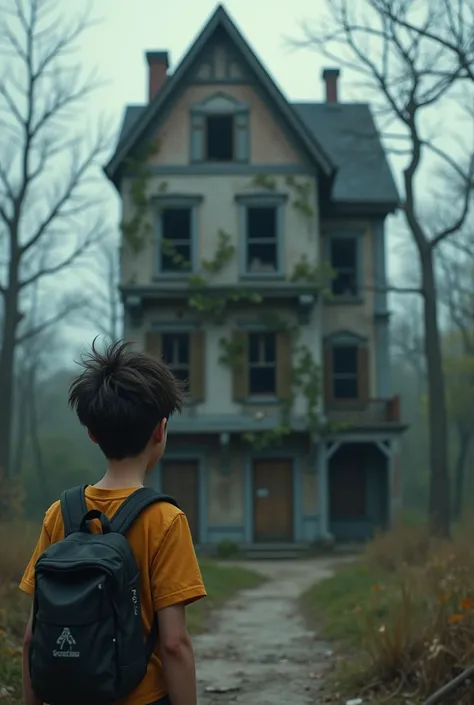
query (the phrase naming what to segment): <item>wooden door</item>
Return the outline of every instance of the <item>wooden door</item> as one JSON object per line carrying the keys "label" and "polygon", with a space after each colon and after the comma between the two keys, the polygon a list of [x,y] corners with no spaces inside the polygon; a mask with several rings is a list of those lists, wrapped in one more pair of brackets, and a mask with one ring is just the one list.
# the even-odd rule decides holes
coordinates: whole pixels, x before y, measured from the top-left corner
{"label": "wooden door", "polygon": [[199,543],[199,466],[198,461],[188,460],[164,460],[162,463],[161,474],[161,491],[172,496],[177,500],[180,507],[186,514],[195,544]]}
{"label": "wooden door", "polygon": [[253,461],[253,498],[254,520],[254,542],[290,542],[294,540],[293,523],[293,465],[291,460],[285,459],[267,459]]}

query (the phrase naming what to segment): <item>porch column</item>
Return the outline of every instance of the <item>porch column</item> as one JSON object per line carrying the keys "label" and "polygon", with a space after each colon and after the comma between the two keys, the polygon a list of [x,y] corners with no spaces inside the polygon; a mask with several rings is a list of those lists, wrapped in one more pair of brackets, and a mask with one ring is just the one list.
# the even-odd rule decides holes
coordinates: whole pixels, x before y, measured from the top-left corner
{"label": "porch column", "polygon": [[317,460],[318,482],[318,502],[319,516],[320,540],[332,541],[333,538],[329,530],[329,494],[328,471],[328,463],[326,442],[320,440],[317,447]]}
{"label": "porch column", "polygon": [[395,516],[401,505],[401,483],[399,463],[399,443],[398,439],[393,439],[390,445],[390,454],[388,459],[389,465],[389,501],[390,527],[392,527]]}

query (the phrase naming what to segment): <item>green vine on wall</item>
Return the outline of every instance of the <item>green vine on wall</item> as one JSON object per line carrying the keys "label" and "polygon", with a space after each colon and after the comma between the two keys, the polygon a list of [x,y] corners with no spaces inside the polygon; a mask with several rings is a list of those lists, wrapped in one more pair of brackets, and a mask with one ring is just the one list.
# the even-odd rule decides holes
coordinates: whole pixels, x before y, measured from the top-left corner
{"label": "green vine on wall", "polygon": [[[260,316],[262,325],[265,329],[287,333],[291,336],[292,350],[291,391],[287,398],[280,400],[280,421],[276,427],[267,431],[245,433],[243,438],[257,449],[263,449],[278,444],[292,432],[291,420],[297,396],[302,395],[306,402],[305,412],[311,437],[329,430],[328,424],[321,424],[319,413],[321,394],[321,370],[308,346],[300,342],[301,331],[298,325],[290,323],[275,312],[266,312]],[[245,290],[237,286],[211,290],[212,278],[220,274],[231,264],[236,254],[231,235],[222,229],[217,232],[217,246],[213,258],[201,260],[201,274],[190,274],[188,303],[191,308],[213,321],[220,323],[224,321],[230,304],[241,301],[257,304],[262,303],[262,296],[257,292]],[[153,228],[150,222],[148,184],[150,177],[149,160],[157,151],[157,146],[152,147],[128,162],[128,168],[134,175],[130,193],[133,209],[132,217],[122,223],[122,232],[131,251],[136,255],[142,250],[153,235]],[[325,297],[330,296],[330,281],[333,275],[327,264],[313,265],[306,255],[302,255],[289,278],[290,282],[301,285],[309,293]],[[298,180],[289,175],[285,183],[293,191],[292,206],[309,220],[315,215],[311,203],[311,182]],[[219,362],[234,370],[239,370],[243,364],[244,344],[239,340],[222,337],[220,341],[221,352]],[[171,259],[176,266],[184,271],[191,270],[191,263],[176,250],[171,241],[163,239],[161,243],[162,252]],[[252,185],[276,192],[278,183],[275,177],[261,174],[254,177]],[[166,193],[168,186],[167,182],[161,182],[158,187],[158,193]]]}
{"label": "green vine on wall", "polygon": [[189,279],[190,293],[188,300],[189,306],[202,314],[209,315],[215,322],[222,322],[230,304],[239,301],[245,301],[256,304],[260,303],[262,299],[258,293],[243,290],[238,287],[225,287],[214,292],[208,287],[212,283],[208,278],[220,274],[231,262],[235,258],[236,249],[232,242],[232,236],[221,228],[217,235],[217,246],[213,259],[201,261],[201,268],[209,276],[197,275],[191,275]]}
{"label": "green vine on wall", "polygon": [[298,325],[289,322],[277,313],[266,313],[260,317],[260,322],[264,328],[278,332],[284,332],[290,335],[292,343],[292,352],[291,389],[289,395],[280,401],[280,423],[271,430],[244,433],[244,440],[258,450],[262,450],[280,444],[292,431],[292,416],[296,400],[299,394],[305,399],[305,414],[311,438],[328,430],[327,424],[323,424],[320,419],[321,379],[321,369],[315,360],[311,350],[306,344],[300,342],[301,331]]}
{"label": "green vine on wall", "polygon": [[[148,145],[126,161],[125,166],[126,170],[133,175],[130,190],[130,199],[132,203],[132,214],[130,218],[122,221],[121,228],[125,241],[132,252],[137,255],[142,251],[153,236],[153,227],[149,217],[149,199],[148,186],[151,175],[149,164],[151,158],[157,154],[159,150],[158,143]],[[167,182],[161,182],[159,189],[161,193],[167,190]]]}

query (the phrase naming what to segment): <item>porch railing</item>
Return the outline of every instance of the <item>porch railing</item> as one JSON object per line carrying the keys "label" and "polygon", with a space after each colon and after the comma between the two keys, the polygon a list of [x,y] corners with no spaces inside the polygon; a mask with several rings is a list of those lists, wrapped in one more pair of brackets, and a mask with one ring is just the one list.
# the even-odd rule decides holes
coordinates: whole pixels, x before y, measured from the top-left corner
{"label": "porch railing", "polygon": [[355,404],[351,402],[332,402],[326,409],[326,415],[330,421],[335,422],[348,423],[358,425],[365,425],[400,423],[400,400],[398,396],[384,399],[369,399],[366,404]]}

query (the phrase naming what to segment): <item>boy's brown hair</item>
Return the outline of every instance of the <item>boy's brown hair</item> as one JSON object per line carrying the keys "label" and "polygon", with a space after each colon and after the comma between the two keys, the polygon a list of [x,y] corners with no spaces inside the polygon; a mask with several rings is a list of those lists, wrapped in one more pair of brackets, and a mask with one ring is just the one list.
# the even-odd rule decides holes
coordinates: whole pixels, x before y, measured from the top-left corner
{"label": "boy's brown hair", "polygon": [[98,444],[107,459],[118,460],[139,455],[147,445],[156,426],[164,419],[168,419],[173,413],[181,411],[185,396],[182,383],[176,379],[165,363],[144,353],[132,350],[127,342],[117,341],[108,346],[104,352],[97,350],[95,338],[92,344],[91,351],[82,356],[80,363],[84,369],[80,375],[73,380],[69,390],[69,404],[76,412],[80,423],[86,427]]}

